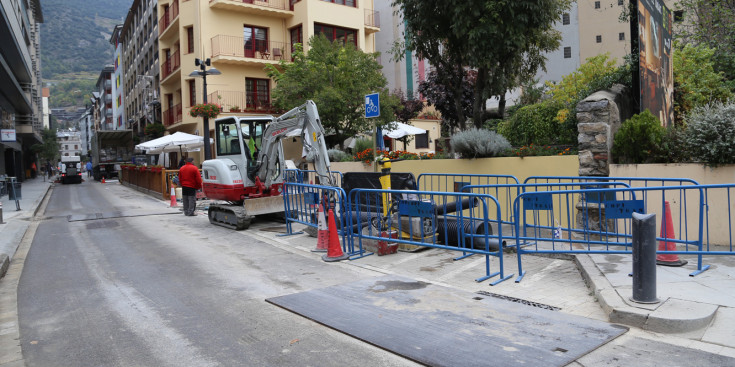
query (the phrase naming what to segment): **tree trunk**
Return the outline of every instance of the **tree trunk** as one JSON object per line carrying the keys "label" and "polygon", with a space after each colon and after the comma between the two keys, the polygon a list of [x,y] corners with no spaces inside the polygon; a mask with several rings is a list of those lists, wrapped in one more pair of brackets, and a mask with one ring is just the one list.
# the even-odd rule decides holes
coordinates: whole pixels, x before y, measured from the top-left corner
{"label": "tree trunk", "polygon": [[498,118],[503,119],[504,117],[504,113],[506,105],[506,100],[505,95],[506,93],[505,92],[501,94],[498,105],[498,113],[500,117]]}
{"label": "tree trunk", "polygon": [[479,129],[483,128],[484,122],[483,117],[485,110],[485,105],[484,90],[488,72],[487,68],[483,67],[478,68],[477,77],[474,88],[473,109],[473,118],[474,126]]}

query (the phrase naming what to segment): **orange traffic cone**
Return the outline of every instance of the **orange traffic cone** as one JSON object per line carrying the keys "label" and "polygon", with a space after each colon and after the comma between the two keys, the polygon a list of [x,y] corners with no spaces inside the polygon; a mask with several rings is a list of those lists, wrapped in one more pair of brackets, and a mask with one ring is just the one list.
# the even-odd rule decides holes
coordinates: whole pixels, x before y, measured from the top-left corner
{"label": "orange traffic cone", "polygon": [[[669,202],[665,200],[665,207],[664,220],[662,223],[660,237],[668,239],[676,239]],[[657,262],[657,265],[672,266],[682,266],[688,263],[686,260],[680,260],[677,254],[658,254],[656,258]],[[659,241],[659,251],[676,251],[676,243],[664,240],[665,241]]]}
{"label": "orange traffic cone", "polygon": [[170,196],[170,207],[177,207],[177,201],[175,193],[175,188],[172,187],[171,189]]}
{"label": "orange traffic cone", "polygon": [[339,242],[339,234],[336,227],[333,210],[329,209],[328,215],[329,229],[329,241],[327,254],[323,255],[322,259],[327,262],[332,262],[344,260],[349,258],[349,256],[343,253],[342,248]]}
{"label": "orange traffic cone", "polygon": [[318,205],[318,226],[317,247],[311,252],[327,252],[328,246],[329,244],[330,232],[327,227],[327,224],[325,219],[322,205]]}

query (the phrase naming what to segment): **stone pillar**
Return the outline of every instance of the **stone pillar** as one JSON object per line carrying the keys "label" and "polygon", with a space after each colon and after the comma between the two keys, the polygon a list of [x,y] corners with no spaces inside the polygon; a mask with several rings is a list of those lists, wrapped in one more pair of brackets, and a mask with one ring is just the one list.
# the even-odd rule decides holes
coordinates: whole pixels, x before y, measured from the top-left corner
{"label": "stone pillar", "polygon": [[[604,177],[609,176],[610,153],[614,136],[621,124],[621,114],[619,106],[624,106],[624,95],[622,86],[616,86],[612,90],[595,92],[577,104],[579,159],[579,176],[599,176]],[[583,194],[576,205],[577,212],[576,219],[576,227],[580,229],[586,229],[590,231],[604,231],[614,224],[614,220],[605,220],[604,206],[597,203],[587,203]]]}

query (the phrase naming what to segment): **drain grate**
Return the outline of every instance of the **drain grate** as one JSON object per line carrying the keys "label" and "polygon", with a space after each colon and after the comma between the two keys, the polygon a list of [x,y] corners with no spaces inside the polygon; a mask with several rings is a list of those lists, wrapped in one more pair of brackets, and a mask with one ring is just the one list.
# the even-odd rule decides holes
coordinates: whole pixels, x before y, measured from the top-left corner
{"label": "drain grate", "polygon": [[[561,310],[561,308],[557,307],[536,302],[534,302],[518,298],[493,293],[485,291],[477,291],[476,293],[481,295],[488,296],[513,302],[535,307],[549,310],[556,311]],[[478,300],[479,297],[475,297],[472,299]]]}

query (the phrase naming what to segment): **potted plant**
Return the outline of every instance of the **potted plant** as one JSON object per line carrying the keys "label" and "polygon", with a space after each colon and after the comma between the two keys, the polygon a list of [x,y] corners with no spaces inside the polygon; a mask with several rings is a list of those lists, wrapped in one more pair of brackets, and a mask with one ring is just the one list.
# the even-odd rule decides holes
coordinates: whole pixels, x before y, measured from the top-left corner
{"label": "potted plant", "polygon": [[231,112],[239,112],[241,111],[240,107],[236,105],[232,105],[229,110]]}
{"label": "potted plant", "polygon": [[189,112],[192,117],[202,117],[215,118],[222,112],[222,108],[219,104],[211,103],[205,104],[199,104],[192,106]]}

